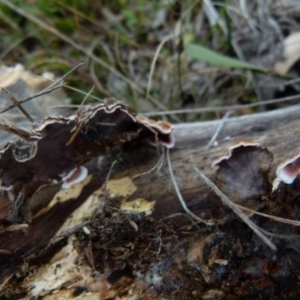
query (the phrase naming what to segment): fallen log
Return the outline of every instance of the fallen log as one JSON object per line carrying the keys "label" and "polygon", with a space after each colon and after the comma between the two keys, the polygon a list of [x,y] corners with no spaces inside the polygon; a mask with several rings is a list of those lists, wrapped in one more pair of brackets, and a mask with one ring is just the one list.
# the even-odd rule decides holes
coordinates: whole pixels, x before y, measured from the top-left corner
{"label": "fallen log", "polygon": [[288,225],[254,214],[251,218],[258,226],[274,234],[271,238],[278,250],[272,251],[239,219],[199,177],[192,167],[196,167],[213,181],[219,175],[211,166],[218,158],[228,154],[228,149],[232,143],[241,140],[250,140],[268,149],[273,156],[266,180],[268,186],[262,195],[255,196],[261,205],[256,208],[259,212],[287,219],[299,220],[299,184],[297,179],[291,186],[281,183],[274,193],[270,189],[279,163],[298,152],[300,147],[300,136],[298,132],[300,107],[294,106],[274,111],[231,118],[226,121],[214,145],[207,150],[207,145],[219,125],[220,121],[175,125],[176,146],[170,151],[171,162],[180,191],[188,209],[205,221],[204,223],[196,221],[185,213],[179,201],[165,161],[160,166],[153,168],[158,162],[162,151],[143,142],[134,142],[86,165],[90,175],[85,181],[59,192],[50,203],[35,215],[31,223],[11,224],[5,221],[11,206],[10,200],[4,196],[1,202],[0,216],[2,223],[0,258],[1,264],[0,280],[2,299],[63,299],[109,299],[114,298],[125,299],[236,299],[255,297],[296,299],[299,292],[300,265],[299,260],[300,247],[298,241],[299,229],[295,226]]}

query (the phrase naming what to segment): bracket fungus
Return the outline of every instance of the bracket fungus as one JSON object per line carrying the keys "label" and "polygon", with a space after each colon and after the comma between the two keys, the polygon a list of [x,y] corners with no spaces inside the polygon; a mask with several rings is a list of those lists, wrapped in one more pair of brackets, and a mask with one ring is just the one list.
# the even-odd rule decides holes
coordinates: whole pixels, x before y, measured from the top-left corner
{"label": "bracket fungus", "polygon": [[88,173],[88,169],[82,166],[79,166],[70,171],[67,175],[62,177],[62,181],[63,181],[62,187],[63,189],[67,189],[71,187],[73,185],[77,183],[81,182],[87,177]]}
{"label": "bracket fungus", "polygon": [[173,148],[175,144],[175,141],[174,136],[172,133],[174,129],[173,125],[171,123],[164,121],[159,121],[157,122],[144,116],[139,115],[137,118],[138,122],[139,122],[148,128],[152,131],[154,130],[157,133],[150,137],[150,141],[153,145],[157,145],[158,142],[168,148]]}
{"label": "bracket fungus", "polygon": [[279,179],[280,180],[287,184],[292,184],[300,173],[300,152],[292,157],[283,161],[278,167],[276,171],[276,174]]}
{"label": "bracket fungus", "polygon": [[223,192],[234,202],[252,209],[255,209],[259,207],[261,203],[261,197],[269,193],[271,189],[271,185],[269,179],[269,173],[273,159],[273,155],[265,148],[260,147],[258,143],[246,140],[240,140],[229,147],[229,155],[220,158],[213,162],[212,166],[216,171],[216,175],[215,182],[219,189]]}
{"label": "bracket fungus", "polygon": [[[1,124],[0,128],[20,136],[18,140],[7,143],[0,151],[0,177],[2,190],[9,190],[10,196],[14,200],[23,198],[26,202],[41,186],[57,182],[62,184],[62,188],[67,189],[72,185],[85,179],[89,171],[82,165],[92,159],[110,152],[115,148],[119,148],[134,141],[148,140],[150,144],[160,144],[168,148],[174,147],[173,125],[165,121],[158,122],[129,112],[126,105],[119,101],[109,97],[103,103],[80,108],[78,112],[67,117],[63,116],[49,117],[38,123],[34,124],[31,130],[20,128],[13,124]],[[18,207],[23,205],[19,200]]]}

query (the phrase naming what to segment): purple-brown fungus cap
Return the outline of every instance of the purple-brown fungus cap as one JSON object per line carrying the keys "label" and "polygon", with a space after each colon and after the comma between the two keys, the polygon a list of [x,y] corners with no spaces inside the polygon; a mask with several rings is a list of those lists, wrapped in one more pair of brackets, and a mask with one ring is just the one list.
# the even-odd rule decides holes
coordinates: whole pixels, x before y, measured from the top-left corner
{"label": "purple-brown fungus cap", "polygon": [[216,171],[215,183],[232,201],[238,204],[253,208],[260,204],[261,196],[268,194],[271,189],[271,184],[269,178],[269,173],[272,163],[273,156],[267,149],[260,147],[258,143],[241,139],[229,147],[229,155],[221,157],[214,162],[212,166]]}
{"label": "purple-brown fungus cap", "polygon": [[296,178],[300,173],[300,153],[299,153],[291,158],[287,159],[280,164],[277,169],[276,172],[277,177],[282,181],[287,184],[292,184]]}

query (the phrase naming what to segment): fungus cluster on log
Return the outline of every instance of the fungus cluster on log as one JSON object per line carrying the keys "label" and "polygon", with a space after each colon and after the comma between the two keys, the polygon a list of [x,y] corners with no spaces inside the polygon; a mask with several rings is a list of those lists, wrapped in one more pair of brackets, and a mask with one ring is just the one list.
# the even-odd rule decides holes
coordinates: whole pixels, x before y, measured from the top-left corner
{"label": "fungus cluster on log", "polygon": [[[1,189],[8,192],[14,204],[14,216],[18,214],[19,210],[28,218],[29,212],[22,211],[23,204],[31,198],[42,187],[55,183],[62,183],[62,188],[67,188],[85,179],[88,173],[83,164],[98,156],[107,154],[117,147],[121,147],[132,142],[145,139],[154,145],[161,144],[168,148],[174,147],[173,127],[170,123],[163,121],[157,122],[142,116],[136,116],[128,111],[127,107],[122,102],[109,98],[99,105],[87,106],[75,114],[65,117],[48,117],[28,131],[22,128],[14,128],[15,133],[22,137],[18,140],[10,142],[0,150]],[[54,194],[49,194],[49,199],[45,199],[45,206],[52,198]],[[6,130],[11,132],[11,127],[7,126]]]}
{"label": "fungus cluster on log", "polygon": [[[280,242],[288,244],[284,251],[273,252],[244,224],[233,217],[230,210],[226,209],[212,191],[194,194],[198,206],[204,197],[215,204],[209,208],[219,213],[208,226],[196,222],[177,207],[177,213],[169,216],[169,212],[177,203],[176,196],[170,192],[173,188],[170,182],[168,171],[164,168],[160,169],[160,175],[149,171],[149,162],[157,161],[156,148],[142,146],[143,139],[154,145],[160,144],[167,148],[174,147],[174,126],[164,121],[157,122],[144,117],[131,114],[122,102],[109,99],[102,104],[87,107],[68,117],[49,117],[29,130],[7,125],[7,131],[18,133],[21,139],[8,143],[2,148],[0,162],[2,196],[8,195],[13,202],[14,214],[32,223],[6,224],[3,220],[14,220],[3,213],[9,201],[2,200],[1,214],[2,228],[0,256],[2,267],[0,281],[4,297],[25,296],[29,299],[43,298],[48,299],[86,297],[119,298],[124,299],[133,293],[140,298],[157,299],[169,298],[184,299],[222,299],[246,296],[273,297],[279,293],[287,293],[290,289],[286,282],[296,285],[298,270],[291,267],[289,261],[294,264],[297,260],[294,256],[292,240]],[[289,212],[286,216],[295,217],[292,200],[284,201],[279,197],[285,188],[284,184],[272,193],[273,167],[273,157],[272,152],[256,143],[246,140],[239,140],[229,147],[229,154],[218,159],[213,164],[215,185],[249,218],[264,229],[280,235],[281,228],[274,230],[272,220],[263,220],[257,213],[275,214],[285,211]],[[110,167],[89,173],[91,166],[87,163],[100,155],[108,157],[116,149],[124,149],[118,152],[121,167],[117,174],[118,179],[106,178]],[[283,166],[285,173],[297,172],[297,156]],[[140,183],[148,183],[151,189],[155,184],[160,187],[155,193],[147,193],[147,186]],[[281,171],[277,171],[277,176],[284,182]],[[129,173],[125,168],[134,165]],[[182,144],[172,152],[179,151]],[[142,170],[135,167],[143,164]],[[141,184],[133,184],[133,179]],[[107,158],[110,164],[113,158]]]}

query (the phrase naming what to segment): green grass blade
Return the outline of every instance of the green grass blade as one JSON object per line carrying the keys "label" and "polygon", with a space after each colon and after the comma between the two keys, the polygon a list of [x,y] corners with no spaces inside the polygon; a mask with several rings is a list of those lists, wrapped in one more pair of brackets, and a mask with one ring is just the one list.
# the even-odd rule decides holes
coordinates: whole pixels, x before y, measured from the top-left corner
{"label": "green grass blade", "polygon": [[194,58],[204,62],[208,64],[221,67],[232,68],[246,69],[254,71],[265,73],[269,71],[265,69],[252,64],[247,63],[240,60],[225,56],[209,49],[201,45],[197,44],[191,44],[186,48],[185,53],[190,56]]}

